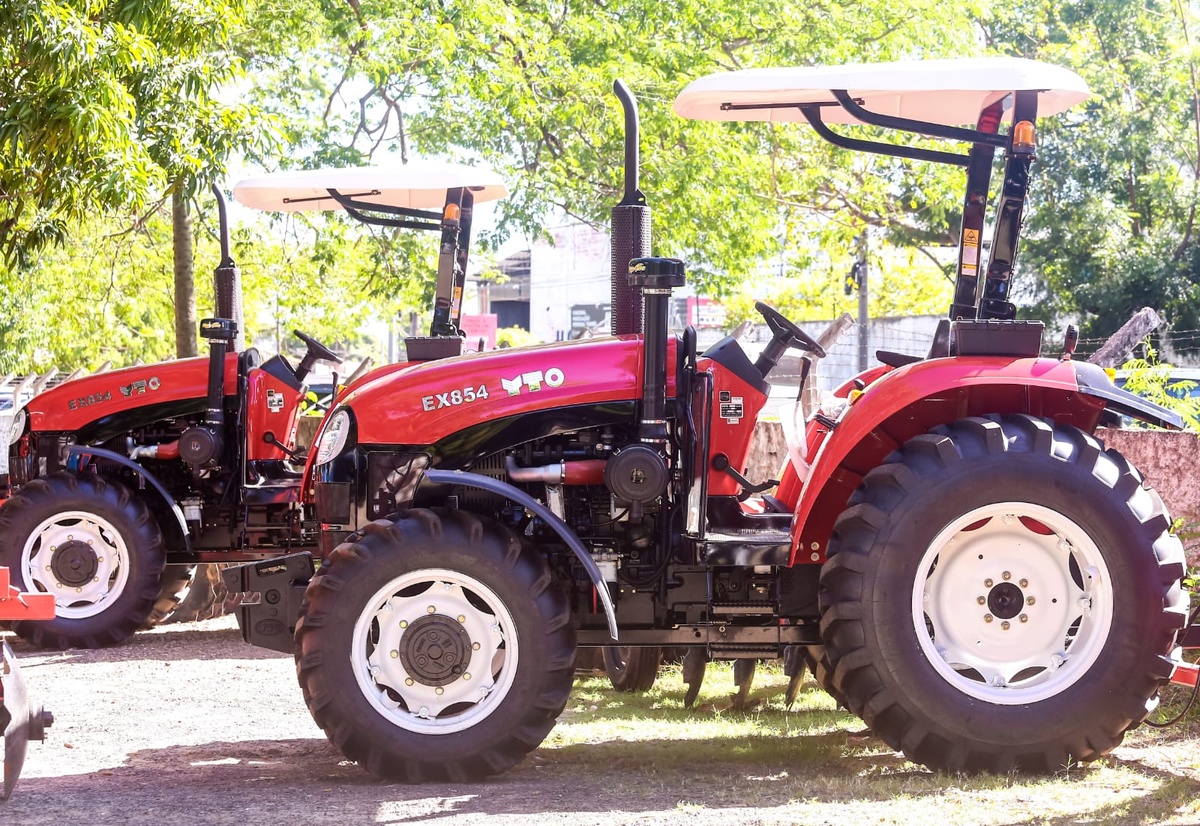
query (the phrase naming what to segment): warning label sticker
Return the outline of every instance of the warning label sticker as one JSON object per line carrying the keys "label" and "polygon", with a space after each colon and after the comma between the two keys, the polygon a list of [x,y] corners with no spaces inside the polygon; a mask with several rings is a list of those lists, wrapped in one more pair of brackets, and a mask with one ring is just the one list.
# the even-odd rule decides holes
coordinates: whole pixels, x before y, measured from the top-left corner
{"label": "warning label sticker", "polygon": [[731,397],[729,401],[722,401],[720,404],[720,416],[732,424],[737,423],[744,415],[744,410],[743,397]]}

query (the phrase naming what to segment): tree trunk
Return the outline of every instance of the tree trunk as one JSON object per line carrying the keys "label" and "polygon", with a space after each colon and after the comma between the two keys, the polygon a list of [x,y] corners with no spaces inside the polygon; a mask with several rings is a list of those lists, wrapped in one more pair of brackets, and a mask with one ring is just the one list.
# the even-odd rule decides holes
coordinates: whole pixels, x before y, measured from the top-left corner
{"label": "tree trunk", "polygon": [[181,186],[177,185],[172,195],[172,217],[176,355],[180,358],[199,356],[197,336],[197,317],[194,274],[194,256],[192,224],[187,202]]}

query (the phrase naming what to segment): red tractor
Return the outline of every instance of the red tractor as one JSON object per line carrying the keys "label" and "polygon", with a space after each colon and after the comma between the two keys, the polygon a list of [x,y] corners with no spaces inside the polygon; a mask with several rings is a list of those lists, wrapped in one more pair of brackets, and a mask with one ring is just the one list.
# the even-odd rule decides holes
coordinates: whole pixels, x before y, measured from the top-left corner
{"label": "red tractor", "polygon": [[[1036,121],[1085,99],[1087,86],[1072,72],[1026,60],[997,59],[731,72],[696,80],[675,102],[682,117],[805,122],[837,145],[967,169],[955,299],[925,358],[879,352],[880,364],[847,382],[808,421],[774,492],[747,503],[762,487],[742,475],[773,370],[787,349],[799,349],[805,370],[825,355],[821,343],[769,306],[758,305],[773,338],[755,358],[730,337],[699,353],[694,330],[668,334],[669,297],[686,279],[682,261],[650,256],[649,211],[638,184],[636,104],[621,84],[616,87],[626,112],[626,193],[613,215],[613,336],[462,356],[454,322],[466,247],[457,244],[458,206],[446,205],[433,334],[409,352],[430,359],[382,368],[353,382],[330,409],[298,481],[264,480],[280,510],[261,512],[248,469],[206,489],[203,461],[226,468],[213,433],[257,451],[263,439],[233,425],[254,415],[255,396],[224,394],[253,368],[214,354],[206,409],[193,391],[172,426],[155,432],[170,406],[129,429],[119,415],[96,415],[88,430],[42,413],[16,433],[17,498],[63,501],[24,522],[35,527],[104,504],[100,538],[126,530],[128,548],[166,528],[187,537],[188,518],[128,502],[156,501],[151,478],[185,475],[206,513],[229,513],[225,559],[257,553],[272,557],[227,571],[232,590],[262,595],[238,611],[246,641],[292,653],[312,716],[346,755],[378,775],[412,781],[480,777],[511,768],[545,738],[568,699],[577,647],[621,646],[626,651],[686,647],[692,663],[711,658],[750,661],[806,652],[819,682],[893,747],[937,770],[1050,770],[1105,754],[1147,715],[1172,670],[1176,636],[1188,622],[1183,553],[1161,501],[1125,459],[1096,441],[1095,429],[1122,416],[1179,428],[1179,417],[1113,385],[1103,369],[1073,359],[1071,335],[1057,357],[1042,358],[1042,324],[1016,320],[1009,289],[1034,152]],[[327,178],[316,195],[308,182],[283,179],[271,200],[283,206],[329,203],[388,221],[387,187]],[[848,135],[834,126],[862,123],[966,145],[966,154]],[[997,149],[1004,161],[987,262],[981,256],[987,196]],[[94,557],[59,530],[72,554],[47,564],[70,583]],[[180,456],[134,457],[119,448],[131,434],[143,449],[177,444]],[[30,540],[10,540],[13,502],[0,510],[7,559]],[[16,558],[20,575],[41,576],[28,549]],[[311,542],[321,567],[310,553],[278,554],[293,541]],[[140,591],[145,602],[158,595],[156,579]]]}
{"label": "red tractor", "polygon": [[[201,335],[211,343],[209,356],[112,371],[67,382],[37,395],[15,414],[10,440],[10,478],[16,493],[0,507],[0,562],[27,591],[54,594],[58,616],[47,622],[14,621],[15,633],[40,647],[98,647],[116,643],[171,612],[197,563],[257,560],[312,546],[315,530],[301,510],[304,456],[296,451],[297,419],[311,369],[320,361],[341,362],[334,352],[303,332],[295,332],[307,349],[297,366],[280,354],[266,360],[241,344],[240,273],[232,259],[223,198],[218,190],[223,258],[215,273],[217,317],[201,321]],[[448,297],[462,290],[474,203],[506,194],[496,174],[464,166],[430,164],[396,169],[338,170],[337,179],[345,192],[386,190],[387,197],[372,207],[389,213],[392,224],[442,233],[441,284],[434,336],[409,339],[410,354],[421,349],[447,355],[461,351],[462,339],[449,335],[460,310]],[[301,199],[275,205],[269,183],[251,180],[239,185],[239,196],[251,206],[268,203],[280,209],[339,208],[358,214],[355,198],[330,198],[325,173],[296,173],[290,181],[308,194]]]}

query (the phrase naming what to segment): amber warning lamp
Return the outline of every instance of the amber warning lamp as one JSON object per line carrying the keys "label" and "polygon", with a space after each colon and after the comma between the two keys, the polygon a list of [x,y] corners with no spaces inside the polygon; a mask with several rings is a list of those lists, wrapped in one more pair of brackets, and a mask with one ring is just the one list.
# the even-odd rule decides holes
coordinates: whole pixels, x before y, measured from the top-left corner
{"label": "amber warning lamp", "polygon": [[459,206],[457,204],[449,203],[445,205],[443,217],[444,222],[448,224],[457,224],[459,220],[461,211]]}
{"label": "amber warning lamp", "polygon": [[1023,120],[1016,123],[1013,128],[1012,133],[1012,150],[1016,153],[1033,153],[1036,146],[1036,136],[1034,124],[1032,122]]}

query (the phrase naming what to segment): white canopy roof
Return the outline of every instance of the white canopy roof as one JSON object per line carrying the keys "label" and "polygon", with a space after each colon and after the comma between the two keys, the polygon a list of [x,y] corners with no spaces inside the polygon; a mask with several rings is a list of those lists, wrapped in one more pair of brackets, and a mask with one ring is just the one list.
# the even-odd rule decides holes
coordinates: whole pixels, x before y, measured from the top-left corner
{"label": "white canopy roof", "polygon": [[871,112],[946,125],[974,125],[981,110],[1015,90],[1039,90],[1038,117],[1054,115],[1086,99],[1091,94],[1085,81],[1071,70],[1038,61],[1008,57],[991,57],[827,66],[749,69],[708,75],[689,84],[674,101],[675,113],[689,119],[732,121],[804,122],[804,115],[795,107],[728,110],[720,108],[727,103],[743,105],[833,103],[823,108],[822,119],[827,123],[859,123],[837,104],[830,90],[845,90]]}
{"label": "white canopy roof", "polygon": [[472,188],[475,203],[503,198],[508,192],[499,174],[487,169],[459,164],[432,162],[412,162],[403,165],[279,172],[246,179],[234,184],[233,197],[247,207],[270,211],[305,211],[338,210],[343,208],[327,193],[332,189],[363,202],[415,209],[441,209],[445,203],[447,189],[461,187]]}

